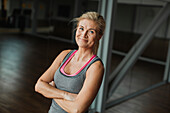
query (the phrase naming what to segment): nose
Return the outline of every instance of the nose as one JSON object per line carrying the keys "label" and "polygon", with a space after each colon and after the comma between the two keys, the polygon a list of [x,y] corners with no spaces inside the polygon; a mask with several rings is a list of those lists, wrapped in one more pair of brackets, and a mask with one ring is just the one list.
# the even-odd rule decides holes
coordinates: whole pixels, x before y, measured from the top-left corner
{"label": "nose", "polygon": [[82,35],[83,35],[83,38],[87,38],[88,34],[88,31],[86,30],[85,29]]}

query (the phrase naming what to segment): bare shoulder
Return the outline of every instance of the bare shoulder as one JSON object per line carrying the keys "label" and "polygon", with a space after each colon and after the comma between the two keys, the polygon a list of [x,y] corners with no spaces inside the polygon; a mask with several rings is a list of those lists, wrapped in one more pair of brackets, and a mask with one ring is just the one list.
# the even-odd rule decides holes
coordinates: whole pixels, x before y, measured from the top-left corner
{"label": "bare shoulder", "polygon": [[89,68],[87,71],[87,74],[94,73],[96,73],[92,75],[103,76],[104,71],[104,67],[102,62],[98,60],[99,61],[94,62]]}
{"label": "bare shoulder", "polygon": [[96,69],[102,69],[103,71],[104,68],[103,63],[99,60],[95,62],[90,66]]}
{"label": "bare shoulder", "polygon": [[67,54],[71,51],[73,50],[69,49],[68,50],[64,50],[60,53],[63,54]]}
{"label": "bare shoulder", "polygon": [[58,60],[59,59],[61,63],[65,57],[71,50],[70,49],[68,50],[64,50],[57,56],[56,60]]}
{"label": "bare shoulder", "polygon": [[65,56],[66,55],[72,50],[70,49],[66,50],[63,50],[59,55]]}

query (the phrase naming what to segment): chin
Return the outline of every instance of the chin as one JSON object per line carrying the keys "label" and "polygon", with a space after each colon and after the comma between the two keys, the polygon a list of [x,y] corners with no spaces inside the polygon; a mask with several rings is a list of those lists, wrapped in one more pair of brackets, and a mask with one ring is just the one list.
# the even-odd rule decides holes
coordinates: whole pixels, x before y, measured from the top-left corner
{"label": "chin", "polygon": [[87,45],[87,41],[85,40],[80,39],[76,40],[76,42],[79,46],[83,46]]}
{"label": "chin", "polygon": [[78,47],[84,48],[88,47],[86,45],[82,44],[78,44],[77,43]]}

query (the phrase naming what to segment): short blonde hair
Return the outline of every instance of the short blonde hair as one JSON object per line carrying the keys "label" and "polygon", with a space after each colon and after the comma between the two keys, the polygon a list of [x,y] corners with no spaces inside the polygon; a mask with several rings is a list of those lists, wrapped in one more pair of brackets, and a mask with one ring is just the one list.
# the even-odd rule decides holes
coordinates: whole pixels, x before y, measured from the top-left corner
{"label": "short blonde hair", "polygon": [[[95,12],[87,12],[83,14],[81,14],[83,15],[77,18],[74,18],[73,21],[75,21],[77,24],[78,25],[80,21],[84,19],[88,19],[93,21],[96,22],[96,23],[100,37],[101,36],[104,34],[105,28],[105,21],[103,17],[103,15],[102,17],[99,13]],[[94,50],[95,54],[97,54],[99,43],[99,42],[98,40],[95,44],[95,46]]]}

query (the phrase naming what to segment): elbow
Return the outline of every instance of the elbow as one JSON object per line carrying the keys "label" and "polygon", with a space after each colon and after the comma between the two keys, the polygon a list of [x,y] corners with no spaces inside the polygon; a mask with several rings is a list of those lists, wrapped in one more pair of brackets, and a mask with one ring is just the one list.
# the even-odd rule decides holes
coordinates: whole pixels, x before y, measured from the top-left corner
{"label": "elbow", "polygon": [[85,103],[79,102],[76,98],[73,103],[75,104],[72,104],[72,109],[71,113],[83,113],[87,112],[88,109],[90,105],[90,103]]}
{"label": "elbow", "polygon": [[86,111],[81,108],[83,107],[78,106],[74,108],[71,112],[72,113],[84,113]]}
{"label": "elbow", "polygon": [[71,110],[70,113],[83,113],[79,111],[81,110],[75,108]]}
{"label": "elbow", "polygon": [[85,111],[81,109],[76,109],[72,112],[75,113],[84,113]]}
{"label": "elbow", "polygon": [[82,109],[82,107],[80,107],[80,105],[76,103],[74,102],[76,101],[71,101],[74,103],[70,104],[72,105],[67,108],[67,106],[65,110],[69,113],[84,113]]}
{"label": "elbow", "polygon": [[84,113],[79,109],[75,109],[75,112],[73,113]]}
{"label": "elbow", "polygon": [[82,113],[77,109],[75,109],[73,113]]}
{"label": "elbow", "polygon": [[39,90],[39,89],[37,82],[34,88],[35,92],[38,92]]}
{"label": "elbow", "polygon": [[39,84],[39,80],[35,85],[34,89],[36,93],[37,92],[40,92],[40,88],[41,89]]}

